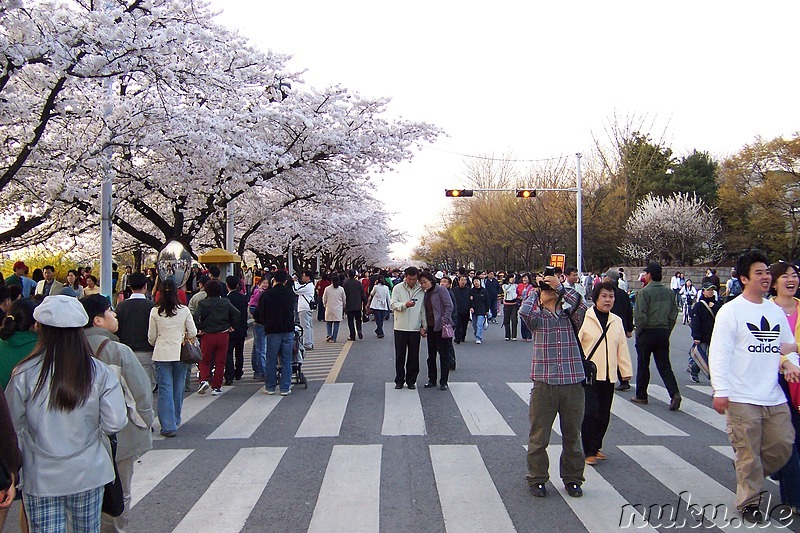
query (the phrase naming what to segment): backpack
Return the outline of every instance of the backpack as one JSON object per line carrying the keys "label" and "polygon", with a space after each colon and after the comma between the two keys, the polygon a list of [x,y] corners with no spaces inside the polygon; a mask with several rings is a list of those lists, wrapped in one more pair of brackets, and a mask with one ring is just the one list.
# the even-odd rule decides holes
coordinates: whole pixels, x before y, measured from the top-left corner
{"label": "backpack", "polygon": [[734,298],[742,293],[742,286],[740,280],[736,279],[733,279],[729,291],[728,298]]}

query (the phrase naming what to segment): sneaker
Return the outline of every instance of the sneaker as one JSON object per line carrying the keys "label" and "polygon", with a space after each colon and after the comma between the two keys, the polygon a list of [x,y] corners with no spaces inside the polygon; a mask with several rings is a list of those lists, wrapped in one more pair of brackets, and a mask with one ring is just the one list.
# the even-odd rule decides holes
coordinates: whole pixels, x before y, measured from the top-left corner
{"label": "sneaker", "polygon": [[269,395],[275,395],[276,393],[277,392],[273,389],[271,390],[266,388],[262,389],[262,394]]}
{"label": "sneaker", "polygon": [[761,524],[765,522],[766,518],[764,514],[757,505],[751,505],[745,506],[742,510],[742,517],[745,521],[756,524]]}
{"label": "sneaker", "polygon": [[312,345],[308,346],[307,347],[306,345],[305,350],[310,351],[314,350],[314,346]]}
{"label": "sneaker", "polygon": [[217,389],[212,389],[212,396],[218,396],[222,394],[222,393],[221,389]]}
{"label": "sneaker", "polygon": [[510,341],[510,338],[509,337],[505,337],[504,341],[505,340],[506,341]]}
{"label": "sneaker", "polygon": [[695,375],[691,376],[691,381],[694,383],[700,383],[700,380],[698,376],[693,376]]}
{"label": "sneaker", "polygon": [[537,483],[529,485],[529,490],[533,496],[538,497],[545,497],[547,493],[547,489],[543,483]]}
{"label": "sneaker", "polygon": [[480,345],[481,343],[482,345],[482,341],[480,340],[476,340],[476,344]]}
{"label": "sneaker", "polygon": [[583,491],[578,483],[571,482],[565,484],[565,488],[569,496],[574,497],[580,497],[583,495]]}
{"label": "sneaker", "polygon": [[408,389],[411,390],[415,390],[416,388],[416,384],[414,383],[409,383],[408,385]]}
{"label": "sneaker", "polygon": [[513,341],[517,341],[518,340],[517,337],[515,337],[511,340]]}
{"label": "sneaker", "polygon": [[202,381],[198,389],[198,394],[203,395],[204,395],[209,388],[210,387],[209,382],[206,381]]}
{"label": "sneaker", "polygon": [[431,388],[436,386],[435,382],[429,381],[425,383],[424,388]]}
{"label": "sneaker", "polygon": [[397,389],[398,390],[403,388],[403,384],[395,384],[395,389]]}
{"label": "sneaker", "polygon": [[676,393],[671,399],[669,405],[669,410],[672,411],[676,411],[680,409],[682,398],[680,394]]}
{"label": "sneaker", "polygon": [[281,393],[279,394],[282,396],[287,396],[291,394],[291,389],[288,390],[279,392]]}

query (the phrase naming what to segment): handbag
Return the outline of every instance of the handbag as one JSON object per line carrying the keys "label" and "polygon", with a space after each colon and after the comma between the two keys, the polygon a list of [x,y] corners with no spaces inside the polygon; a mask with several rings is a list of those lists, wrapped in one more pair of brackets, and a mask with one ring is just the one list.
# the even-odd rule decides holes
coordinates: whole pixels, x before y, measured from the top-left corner
{"label": "handbag", "polygon": [[453,338],[454,336],[454,329],[452,325],[447,323],[446,322],[443,326],[442,331],[442,338],[444,339]]}
{"label": "handbag", "polygon": [[199,346],[194,342],[188,340],[181,344],[180,361],[187,364],[194,364],[199,363],[202,359],[202,354]]}
{"label": "handbag", "polygon": [[117,439],[115,435],[110,435],[109,439],[111,446],[111,454],[115,475],[115,479],[105,485],[102,506],[102,512],[114,517],[119,517],[123,512],[125,508],[123,490],[116,462]]}

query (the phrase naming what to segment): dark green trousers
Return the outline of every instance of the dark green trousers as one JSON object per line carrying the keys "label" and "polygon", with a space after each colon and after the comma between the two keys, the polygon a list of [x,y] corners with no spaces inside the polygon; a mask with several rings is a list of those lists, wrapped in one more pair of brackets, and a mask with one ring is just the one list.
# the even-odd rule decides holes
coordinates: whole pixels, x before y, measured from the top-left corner
{"label": "dark green trousers", "polygon": [[584,392],[582,384],[558,385],[551,385],[541,382],[535,381],[532,387],[529,414],[531,425],[527,457],[527,474],[526,479],[528,484],[543,483],[549,480],[549,459],[546,451],[550,440],[552,425],[557,414],[559,415],[563,447],[560,460],[560,476],[564,483],[574,482],[580,484],[585,480],[583,475],[585,463],[580,436],[581,426],[584,414]]}

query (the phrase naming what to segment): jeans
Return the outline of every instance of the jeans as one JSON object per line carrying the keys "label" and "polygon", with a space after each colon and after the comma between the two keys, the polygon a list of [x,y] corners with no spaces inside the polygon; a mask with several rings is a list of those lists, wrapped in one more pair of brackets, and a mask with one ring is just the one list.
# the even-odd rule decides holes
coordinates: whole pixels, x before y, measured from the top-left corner
{"label": "jeans", "polygon": [[277,362],[279,356],[281,361],[281,379],[280,388],[281,392],[289,391],[291,386],[292,372],[292,346],[294,339],[294,332],[286,333],[272,333],[266,335],[266,361],[265,368],[266,372],[265,383],[266,390],[274,391],[277,384]]}
{"label": "jeans", "polygon": [[473,332],[476,339],[482,341],[482,337],[484,329],[484,325],[486,320],[486,315],[473,315]]}
{"label": "jeans", "polygon": [[637,371],[636,398],[647,399],[647,389],[650,379],[650,363],[651,353],[655,360],[658,371],[671,398],[679,392],[677,382],[671,367],[669,356],[669,342],[670,332],[667,328],[659,329],[654,328],[644,330],[637,334],[635,346],[637,351]]}
{"label": "jeans", "polygon": [[161,425],[161,432],[176,431],[179,424],[180,426],[183,398],[183,389],[188,365],[179,361],[172,361],[166,362],[156,361],[154,364],[156,373],[158,388],[157,414]]}
{"label": "jeans", "polygon": [[377,309],[379,310],[373,310],[373,315],[375,319],[376,325],[376,334],[380,337],[384,336],[383,326],[384,316],[384,310]]}
{"label": "jeans", "polygon": [[531,340],[532,338],[532,333],[525,323],[524,321],[520,320],[520,334],[522,339],[525,340]]}
{"label": "jeans", "polygon": [[264,326],[258,323],[254,323],[253,328],[254,339],[251,360],[253,370],[255,375],[264,377],[264,369],[263,364],[266,354],[266,340]]}
{"label": "jeans", "polygon": [[337,338],[340,325],[340,321],[326,321],[327,336],[330,337],[335,343]]}
{"label": "jeans", "polygon": [[361,333],[362,331],[362,310],[356,311],[347,311],[347,318],[349,331],[351,340],[355,340],[356,336],[356,332]]}
{"label": "jeans", "polygon": [[305,348],[313,348],[313,311],[309,309],[310,310],[304,310],[298,311],[301,326],[303,329],[303,343]]}

